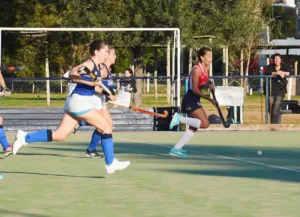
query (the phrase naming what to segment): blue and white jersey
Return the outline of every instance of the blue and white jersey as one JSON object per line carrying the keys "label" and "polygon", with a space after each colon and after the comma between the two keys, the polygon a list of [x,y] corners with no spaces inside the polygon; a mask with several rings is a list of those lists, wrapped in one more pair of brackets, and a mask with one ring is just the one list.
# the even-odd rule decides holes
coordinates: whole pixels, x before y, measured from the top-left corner
{"label": "blue and white jersey", "polygon": [[[95,91],[95,87],[80,83],[77,83],[76,87],[75,88],[72,93],[73,94],[75,93],[79,95],[90,96],[94,95]],[[96,64],[94,62],[94,67],[92,71],[92,73],[98,77],[100,76],[100,72]],[[89,81],[93,81],[93,79],[88,75],[84,74],[80,74],[80,77],[84,80]]]}
{"label": "blue and white jersey", "polygon": [[104,78],[102,78],[102,83],[108,88],[114,88],[115,86],[113,83],[112,74],[111,72],[105,64],[103,64],[106,68],[108,73],[106,77]]}

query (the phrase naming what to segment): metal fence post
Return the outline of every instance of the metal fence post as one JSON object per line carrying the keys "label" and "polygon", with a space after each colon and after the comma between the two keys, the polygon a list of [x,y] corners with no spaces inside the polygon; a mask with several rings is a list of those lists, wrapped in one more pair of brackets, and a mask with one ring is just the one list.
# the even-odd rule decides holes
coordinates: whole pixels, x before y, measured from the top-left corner
{"label": "metal fence post", "polygon": [[265,110],[265,124],[268,124],[268,120],[269,108],[269,79],[268,77],[264,78],[266,79],[265,85],[266,83],[265,90],[265,97],[266,95],[265,100],[265,105],[266,103]]}

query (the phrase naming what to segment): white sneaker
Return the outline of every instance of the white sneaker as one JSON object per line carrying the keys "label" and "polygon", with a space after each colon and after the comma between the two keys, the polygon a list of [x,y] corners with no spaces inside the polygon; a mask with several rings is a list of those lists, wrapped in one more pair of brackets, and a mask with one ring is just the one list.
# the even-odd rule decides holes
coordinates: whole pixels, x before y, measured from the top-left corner
{"label": "white sneaker", "polygon": [[16,135],[15,140],[13,144],[13,153],[15,156],[18,151],[23,145],[26,146],[27,144],[25,140],[25,135],[26,137],[27,133],[21,130],[19,130]]}
{"label": "white sneaker", "polygon": [[107,166],[106,164],[106,170],[108,174],[111,174],[118,170],[122,170],[126,168],[130,165],[130,161],[120,161],[117,159],[115,157],[111,165]]}

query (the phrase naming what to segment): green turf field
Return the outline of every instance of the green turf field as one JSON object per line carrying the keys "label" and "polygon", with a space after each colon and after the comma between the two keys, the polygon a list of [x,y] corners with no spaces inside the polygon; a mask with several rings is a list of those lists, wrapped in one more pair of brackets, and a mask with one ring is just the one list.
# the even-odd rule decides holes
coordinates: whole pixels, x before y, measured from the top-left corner
{"label": "green turf field", "polygon": [[[21,149],[17,155],[6,158],[0,157],[0,171],[5,177],[0,182],[0,217],[96,217],[134,217],[200,217],[298,217],[300,212],[300,149],[299,132],[199,132],[186,147],[190,156],[187,160],[168,156],[168,150],[180,137],[182,133],[162,132],[126,133],[114,133],[116,157],[122,160],[132,160],[129,169],[108,176],[104,169],[104,161],[100,159],[87,159],[84,154],[91,132],[78,132],[63,143],[33,144]],[[261,156],[257,155],[258,150],[264,151]],[[13,140],[13,134],[9,133],[9,138]]]}

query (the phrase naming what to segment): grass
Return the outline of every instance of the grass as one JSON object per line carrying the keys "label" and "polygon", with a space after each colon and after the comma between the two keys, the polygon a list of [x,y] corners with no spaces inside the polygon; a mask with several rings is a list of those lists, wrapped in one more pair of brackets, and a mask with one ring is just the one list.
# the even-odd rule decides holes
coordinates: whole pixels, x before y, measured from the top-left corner
{"label": "grass", "polygon": [[[201,216],[210,217],[230,217],[234,216],[249,217],[299,217],[300,171],[300,150],[297,132],[201,132],[196,134],[189,144],[185,147],[190,155],[188,159],[181,159],[168,156],[168,150],[180,137],[182,133],[162,132],[128,133],[114,133],[116,156],[121,160],[130,159],[132,164],[128,169],[112,175],[107,175],[104,170],[104,160],[86,159],[84,154],[91,132],[78,132],[63,143],[33,144],[21,149],[18,155],[4,159],[0,158],[0,171],[4,175],[4,179],[0,181],[0,216],[41,217],[113,216],[118,217],[174,217],[178,216],[197,217]],[[256,155],[257,150],[263,150],[263,156]],[[14,135],[9,134],[10,141]]]}

